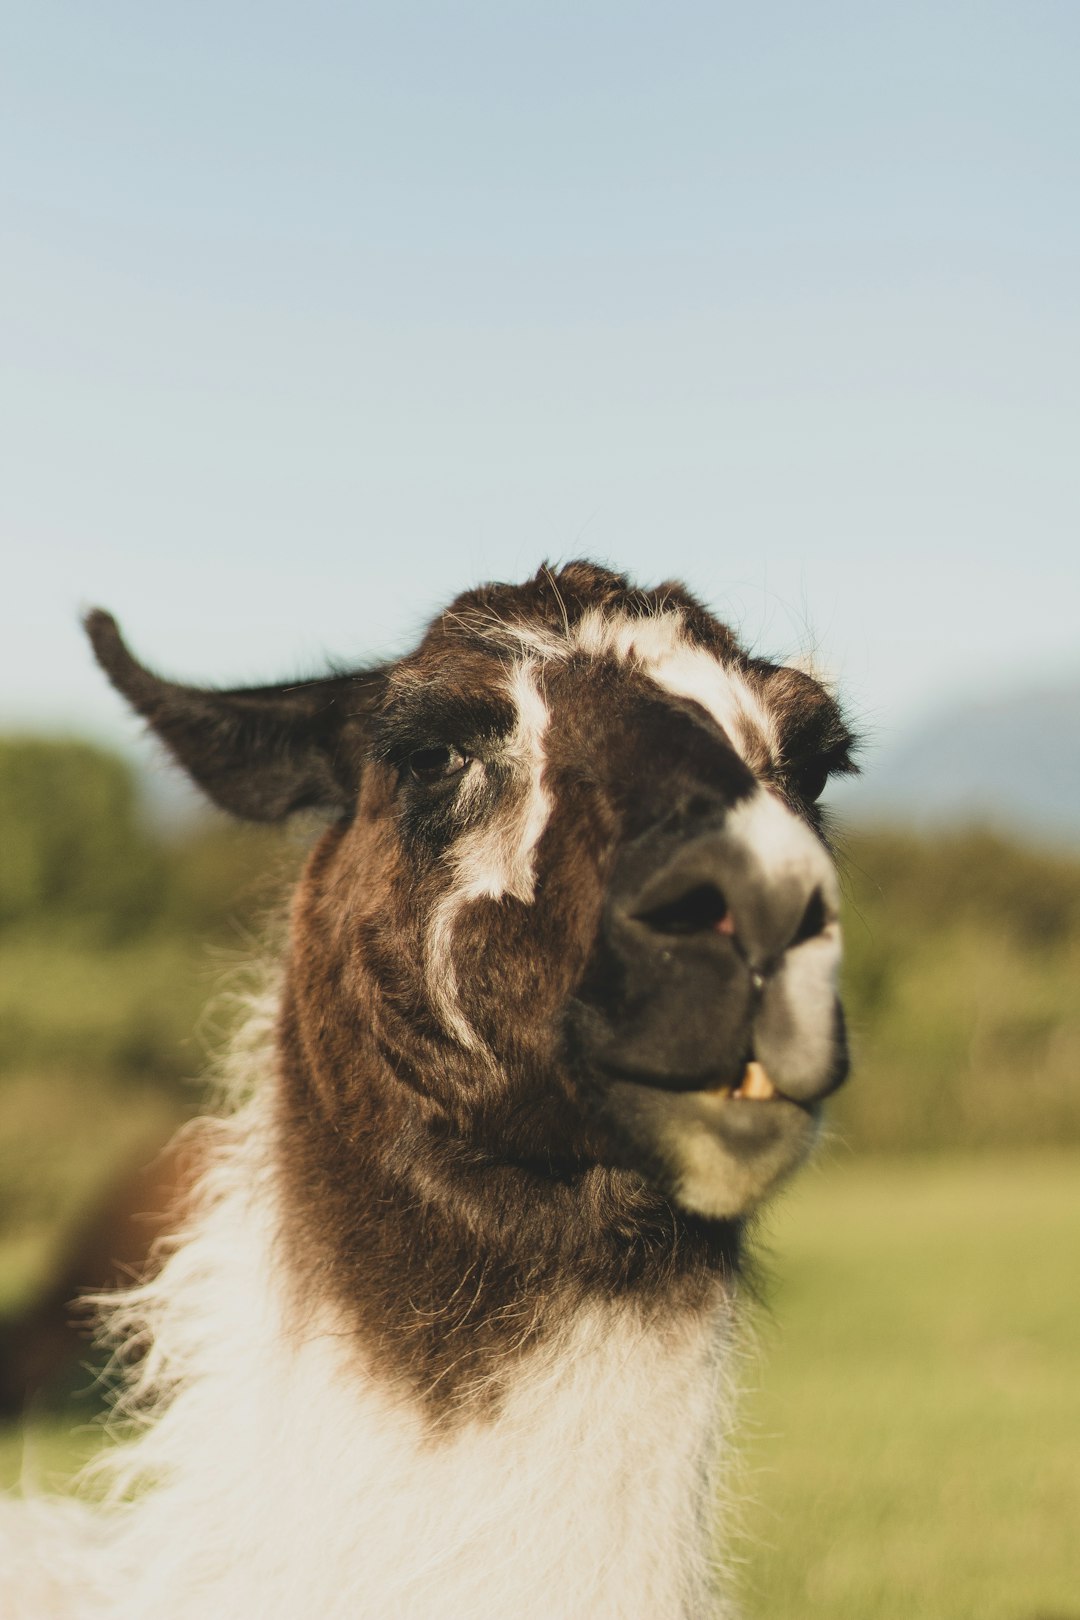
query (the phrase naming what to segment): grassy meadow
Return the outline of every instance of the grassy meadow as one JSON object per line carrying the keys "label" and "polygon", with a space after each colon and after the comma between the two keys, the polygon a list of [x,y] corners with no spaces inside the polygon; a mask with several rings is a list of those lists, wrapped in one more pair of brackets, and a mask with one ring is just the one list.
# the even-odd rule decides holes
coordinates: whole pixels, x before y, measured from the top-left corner
{"label": "grassy meadow", "polygon": [[1057,1620],[1080,1615],[1080,1377],[1080,1149],[908,1158],[857,1158],[833,1152],[790,1189],[767,1219],[771,1309],[759,1316],[743,1438],[743,1486],[754,1506],[745,1514],[744,1589],[748,1616],[769,1620]]}
{"label": "grassy meadow", "polygon": [[[857,1074],[831,1107],[830,1136],[818,1159],[759,1222],[763,1293],[744,1370],[739,1554],[747,1620],[1080,1620],[1080,1129],[1080,859],[1020,848],[978,830],[928,842],[895,830],[845,839],[846,995]],[[228,991],[256,951],[300,855],[296,838],[206,822],[166,838],[145,825],[126,766],[84,744],[0,739],[0,1230],[0,1375],[5,1335],[53,1279],[72,1237],[126,1164],[147,1158],[199,1100],[198,1075],[230,1026]],[[95,1443],[93,1398],[71,1396],[89,1380],[75,1368],[37,1399],[26,1431],[0,1425],[0,1484],[68,1472]]]}
{"label": "grassy meadow", "polygon": [[[1080,1299],[1071,1283],[1080,1275],[1080,1150],[959,1157],[857,1159],[834,1151],[807,1172],[767,1217],[760,1239],[768,1252],[768,1308],[759,1307],[745,1366],[740,1448],[737,1556],[747,1620],[1071,1620],[1080,1614],[1080,1543],[1075,1532],[1080,1496]],[[59,1479],[92,1451],[96,1441],[90,1410],[80,1404],[76,1432],[58,1411],[38,1420],[27,1433],[0,1429],[0,1484]]]}

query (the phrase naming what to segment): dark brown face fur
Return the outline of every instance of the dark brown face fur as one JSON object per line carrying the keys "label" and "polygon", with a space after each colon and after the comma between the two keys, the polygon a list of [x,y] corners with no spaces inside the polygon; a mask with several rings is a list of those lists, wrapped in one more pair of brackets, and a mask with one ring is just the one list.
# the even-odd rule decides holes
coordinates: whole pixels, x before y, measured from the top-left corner
{"label": "dark brown face fur", "polygon": [[[269,820],[311,803],[334,811],[296,893],[281,1015],[278,1107],[283,1233],[299,1300],[339,1306],[372,1364],[413,1385],[443,1411],[498,1388],[492,1368],[551,1328],[574,1298],[626,1296],[644,1307],[701,1304],[737,1263],[742,1216],[810,1141],[817,1099],[842,1078],[845,1062],[840,1011],[815,987],[806,1041],[797,1027],[807,963],[830,948],[836,924],[825,855],[814,801],[829,771],[850,769],[850,737],[831,697],[808,676],[744,656],[729,633],[677,585],[641,593],[612,573],[579,562],[520,587],[490,586],[459,598],[432,626],[416,653],[396,665],[288,688],[211,694],[162,682],[133,661],[104,614],[89,621],[101,662],[197,781],[225,807]],[[762,1044],[790,1083],[776,1103],[718,1102]]]}

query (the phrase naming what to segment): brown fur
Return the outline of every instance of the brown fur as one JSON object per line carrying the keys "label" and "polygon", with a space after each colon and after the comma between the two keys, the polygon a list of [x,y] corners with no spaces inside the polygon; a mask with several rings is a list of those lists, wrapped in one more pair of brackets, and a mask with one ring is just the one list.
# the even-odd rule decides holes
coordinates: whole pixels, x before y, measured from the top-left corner
{"label": "brown fur", "polygon": [[[848,769],[850,738],[832,698],[810,678],[748,657],[719,623],[678,584],[647,592],[592,564],[576,563],[520,586],[491,585],[461,596],[434,622],[415,653],[393,665],[288,687],[214,694],[162,682],[134,662],[104,614],[89,625],[107,670],[210,796],[241,814],[274,819],[303,804],[321,804],[337,817],[318,842],[296,894],[279,1026],[277,1120],[286,1266],[302,1310],[331,1298],[364,1360],[442,1417],[498,1395],[503,1370],[590,1295],[634,1299],[644,1311],[690,1307],[727,1288],[740,1260],[741,1221],[697,1218],[671,1199],[660,1160],[633,1158],[605,1104],[605,1080],[589,1054],[590,1007],[619,1018],[636,969],[609,946],[611,895],[641,885],[644,860],[655,866],[766,784],[818,828],[811,789],[831,770]],[[477,1036],[470,1048],[445,1026],[425,973],[428,924],[453,874],[453,853],[465,830],[504,816],[524,791],[499,750],[515,721],[508,685],[515,625],[556,638],[597,608],[640,619],[678,608],[686,635],[739,674],[767,708],[783,741],[780,757],[744,757],[698,704],[663,692],[638,669],[571,653],[539,675],[551,719],[544,741],[544,780],[553,808],[536,851],[534,898],[471,898],[453,924],[454,966],[462,1012]],[[452,787],[418,780],[409,763],[451,746],[485,762],[475,801],[459,811]],[[732,1001],[729,1067],[745,1062],[746,995]],[[661,1053],[668,1027],[687,1020],[678,1008],[649,1012]],[[718,996],[739,965],[719,955]],[[844,1062],[838,1021],[836,1076]]]}

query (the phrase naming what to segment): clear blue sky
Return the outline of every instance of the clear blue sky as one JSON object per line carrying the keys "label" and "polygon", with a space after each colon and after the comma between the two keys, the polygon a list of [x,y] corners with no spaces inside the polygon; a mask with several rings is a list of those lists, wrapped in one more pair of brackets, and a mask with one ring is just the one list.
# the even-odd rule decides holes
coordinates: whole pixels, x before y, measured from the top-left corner
{"label": "clear blue sky", "polygon": [[132,733],[88,663],[74,625],[79,606],[99,601],[117,611],[139,651],[169,671],[205,679],[267,678],[400,647],[445,596],[481,577],[529,574],[541,559],[592,553],[654,580],[680,574],[767,651],[817,647],[883,740],[950,695],[1040,681],[1080,667],[1080,11],[1072,0],[921,4],[542,3],[306,4],[43,0],[5,10],[1,56],[0,537],[5,551],[0,722],[88,727],[115,739]]}

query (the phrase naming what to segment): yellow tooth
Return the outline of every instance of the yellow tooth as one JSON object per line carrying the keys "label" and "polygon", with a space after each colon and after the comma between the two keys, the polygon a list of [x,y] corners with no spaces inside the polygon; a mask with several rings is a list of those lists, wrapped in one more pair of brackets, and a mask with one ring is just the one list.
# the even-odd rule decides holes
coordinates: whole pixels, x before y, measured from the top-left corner
{"label": "yellow tooth", "polygon": [[753,1061],[748,1064],[736,1095],[746,1098],[765,1100],[775,1096],[777,1091],[761,1063]]}

